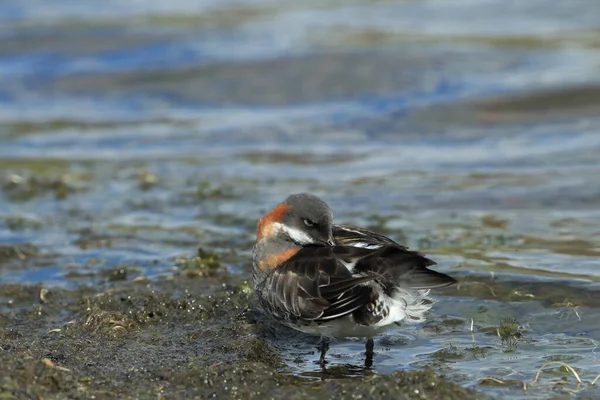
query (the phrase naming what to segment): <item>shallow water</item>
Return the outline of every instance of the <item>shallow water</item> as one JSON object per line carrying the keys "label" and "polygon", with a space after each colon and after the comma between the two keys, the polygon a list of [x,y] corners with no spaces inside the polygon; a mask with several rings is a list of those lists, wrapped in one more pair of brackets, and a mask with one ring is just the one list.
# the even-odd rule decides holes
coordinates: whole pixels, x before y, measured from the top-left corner
{"label": "shallow water", "polygon": [[[186,1],[104,2],[102,8],[90,0],[53,4],[32,0],[7,0],[0,5],[0,242],[6,250],[27,243],[21,260],[2,263],[0,281],[71,287],[90,285],[109,288],[119,279],[165,279],[182,268],[175,259],[192,256],[197,245],[216,250],[239,281],[249,276],[249,255],[256,218],[291,192],[310,191],[329,201],[338,221],[372,227],[425,252],[438,262],[440,270],[458,276],[461,285],[438,294],[431,324],[397,329],[378,339],[373,367],[380,374],[429,365],[452,381],[498,396],[546,397],[556,392],[600,395],[596,386],[577,385],[573,376],[555,366],[532,385],[537,370],[547,361],[566,361],[589,383],[598,373],[600,250],[600,40],[600,2],[581,0],[560,5],[546,1],[521,2],[413,1],[350,2]],[[316,343],[303,337],[280,346],[290,372],[311,378],[323,378],[314,362]],[[331,346],[330,366],[352,365],[348,373],[361,373],[363,341],[342,341]],[[496,330],[508,318],[515,318],[519,337],[504,344]],[[488,377],[527,383],[491,385]]]}

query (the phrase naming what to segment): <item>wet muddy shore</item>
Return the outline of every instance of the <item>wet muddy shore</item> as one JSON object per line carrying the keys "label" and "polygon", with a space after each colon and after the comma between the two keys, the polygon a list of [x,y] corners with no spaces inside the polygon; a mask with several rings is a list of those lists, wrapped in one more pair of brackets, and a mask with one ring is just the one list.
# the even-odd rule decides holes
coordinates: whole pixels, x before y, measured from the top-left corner
{"label": "wet muddy shore", "polygon": [[67,290],[54,288],[49,290],[40,286],[4,285],[0,288],[2,296],[0,371],[0,395],[2,399],[21,398],[97,398],[208,398],[257,399],[286,397],[290,399],[313,398],[433,399],[464,399],[487,398],[471,390],[448,382],[430,370],[394,373],[390,375],[378,375],[366,370],[350,375],[345,367],[335,367],[322,374],[321,379],[292,376],[277,351],[277,336],[274,331],[266,332],[263,324],[257,323],[253,310],[252,292],[244,285],[216,289],[214,295],[206,296],[195,278],[177,277],[171,280],[149,284],[142,282],[125,282],[100,292],[94,289]]}
{"label": "wet muddy shore", "polygon": [[[0,369],[2,398],[255,398],[324,398],[423,399],[484,399],[493,397],[482,392],[488,388],[498,387],[536,396],[541,387],[561,391],[574,385],[568,371],[554,370],[561,378],[542,377],[542,381],[494,376],[483,377],[471,389],[460,385],[447,367],[458,361],[484,361],[494,347],[456,342],[434,348],[422,364],[396,366],[397,371],[385,375],[363,365],[362,342],[355,344],[351,359],[335,351],[324,372],[318,365],[318,339],[283,327],[272,321],[258,309],[251,289],[242,275],[229,273],[219,254],[200,249],[195,257],[177,259],[171,272],[151,280],[128,268],[100,270],[85,277],[97,280],[97,285],[66,288],[36,284],[1,284],[0,289]],[[504,299],[512,304],[511,309],[526,309],[532,299],[548,308],[560,311],[565,319],[575,318],[578,309],[599,307],[600,292],[589,286],[555,291],[551,282],[526,283],[520,280],[476,278],[458,274],[459,287],[445,288],[437,297],[446,305],[438,308],[451,310],[462,297],[481,301]],[[487,336],[507,353],[520,354],[519,349],[536,341],[529,326],[499,310],[481,304],[473,314],[435,312],[421,328],[421,334],[433,338],[464,334]],[[16,267],[33,261],[37,254],[30,246],[2,248],[2,265]],[[392,348],[406,346],[411,338],[397,333],[376,339],[376,362]],[[590,376],[583,376],[588,379],[578,386],[580,391],[594,391]],[[298,374],[293,365],[306,364],[303,369],[310,372]],[[588,330],[582,338],[596,335]]]}

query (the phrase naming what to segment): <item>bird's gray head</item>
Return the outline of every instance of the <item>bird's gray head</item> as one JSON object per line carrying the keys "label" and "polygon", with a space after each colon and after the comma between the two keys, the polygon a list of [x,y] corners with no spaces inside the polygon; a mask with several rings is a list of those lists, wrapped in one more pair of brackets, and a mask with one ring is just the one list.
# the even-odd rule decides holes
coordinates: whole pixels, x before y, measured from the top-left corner
{"label": "bird's gray head", "polygon": [[304,193],[290,195],[283,203],[287,208],[281,219],[283,229],[293,241],[299,244],[304,245],[316,244],[321,245],[333,245],[332,225],[333,221],[333,215],[328,205],[321,199],[311,194]]}

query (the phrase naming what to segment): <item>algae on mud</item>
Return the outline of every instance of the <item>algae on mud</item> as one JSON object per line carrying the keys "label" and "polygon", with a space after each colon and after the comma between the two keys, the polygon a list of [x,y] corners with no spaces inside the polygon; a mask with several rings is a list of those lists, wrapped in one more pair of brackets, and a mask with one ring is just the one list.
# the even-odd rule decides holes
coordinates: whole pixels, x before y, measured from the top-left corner
{"label": "algae on mud", "polygon": [[122,280],[103,293],[91,288],[72,290],[52,288],[42,303],[38,297],[43,287],[15,284],[1,286],[0,353],[0,398],[127,398],[174,397],[259,399],[285,397],[290,399],[317,398],[428,399],[466,399],[485,398],[480,394],[445,381],[431,371],[403,372],[382,376],[366,374],[360,379],[340,374],[333,380],[314,381],[288,374],[286,365],[277,354],[275,338],[260,333],[263,328],[247,315],[252,306],[252,295],[243,284],[238,289],[217,291],[214,295],[207,296],[200,294],[196,281],[182,277],[141,286]]}

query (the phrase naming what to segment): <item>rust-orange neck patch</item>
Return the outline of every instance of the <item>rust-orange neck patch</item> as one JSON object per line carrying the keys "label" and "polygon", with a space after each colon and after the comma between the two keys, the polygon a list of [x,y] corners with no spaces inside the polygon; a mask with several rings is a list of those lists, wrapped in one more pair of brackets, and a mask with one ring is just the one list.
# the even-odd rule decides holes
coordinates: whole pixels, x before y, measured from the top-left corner
{"label": "rust-orange neck patch", "polygon": [[285,262],[295,255],[301,248],[290,248],[274,254],[264,256],[258,263],[259,268],[263,271],[273,269],[277,267]]}
{"label": "rust-orange neck patch", "polygon": [[273,210],[261,218],[258,223],[257,230],[257,242],[271,235],[273,227],[273,223],[277,222],[281,222],[283,216],[289,208],[288,204],[282,203],[277,205]]}

